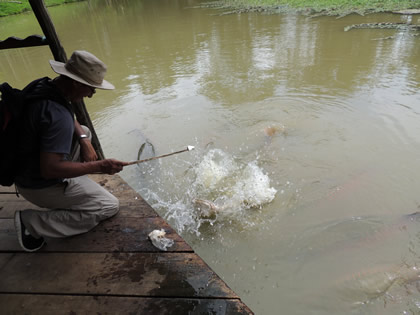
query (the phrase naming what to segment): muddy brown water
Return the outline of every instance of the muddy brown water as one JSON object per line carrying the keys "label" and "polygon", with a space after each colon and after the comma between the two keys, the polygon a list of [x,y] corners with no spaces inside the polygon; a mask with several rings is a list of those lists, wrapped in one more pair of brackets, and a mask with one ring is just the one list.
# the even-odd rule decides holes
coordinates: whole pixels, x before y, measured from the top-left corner
{"label": "muddy brown water", "polygon": [[[344,31],[345,26],[361,23],[390,22],[408,22],[420,24],[420,16],[383,14],[312,18],[293,14],[271,15],[253,13],[220,15],[221,11],[197,7],[197,1],[90,1],[49,8],[64,47],[68,53],[76,49],[90,50],[108,65],[107,79],[117,87],[115,91],[100,91],[86,102],[107,156],[127,160],[135,160],[141,145],[147,138],[157,155],[180,150],[189,145],[196,145],[196,150],[140,166],[130,166],[121,174],[161,215],[165,217],[256,314],[419,314],[420,296],[418,276],[420,241],[418,216],[404,216],[418,211],[420,204],[420,38],[416,32],[371,29]],[[0,51],[0,79],[20,88],[35,77],[54,75],[48,64],[51,55],[47,47]],[[1,39],[11,35],[22,37],[41,32],[33,16],[29,13],[0,19]],[[201,218],[191,200],[202,197],[233,205],[235,212],[210,218]],[[266,194],[268,188],[276,191],[274,199],[249,209],[250,195]],[[209,151],[227,159],[223,163],[209,158]],[[205,187],[196,182],[205,175],[209,185]],[[236,198],[248,192],[248,198]]]}

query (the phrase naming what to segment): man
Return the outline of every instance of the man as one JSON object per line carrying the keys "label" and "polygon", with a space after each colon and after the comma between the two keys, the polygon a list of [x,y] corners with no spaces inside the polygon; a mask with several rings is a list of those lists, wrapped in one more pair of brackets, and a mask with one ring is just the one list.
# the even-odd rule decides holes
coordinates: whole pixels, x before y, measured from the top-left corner
{"label": "man", "polygon": [[126,163],[113,159],[97,160],[97,155],[90,141],[90,131],[74,119],[73,106],[86,97],[91,98],[97,89],[114,90],[113,85],[105,80],[106,67],[104,63],[89,52],[76,50],[66,64],[50,60],[51,68],[60,75],[52,80],[46,77],[38,80],[28,91],[30,102],[26,109],[21,130],[19,146],[19,171],[15,181],[17,190],[25,199],[38,206],[49,210],[24,210],[15,212],[15,225],[20,245],[26,251],[32,252],[39,249],[45,244],[44,237],[56,238],[65,237],[87,232],[102,221],[116,214],[119,209],[119,202],[113,195],[89,178],[86,174],[99,173],[114,174],[121,171]]}

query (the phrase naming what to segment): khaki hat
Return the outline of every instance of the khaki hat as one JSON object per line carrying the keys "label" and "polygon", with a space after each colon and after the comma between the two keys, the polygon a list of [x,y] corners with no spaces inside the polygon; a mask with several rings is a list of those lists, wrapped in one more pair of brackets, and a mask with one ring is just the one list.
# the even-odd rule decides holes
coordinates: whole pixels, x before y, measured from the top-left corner
{"label": "khaki hat", "polygon": [[69,60],[65,63],[50,60],[50,64],[54,72],[71,78],[72,79],[92,87],[110,90],[115,88],[113,85],[104,79],[107,68],[105,64],[94,55],[86,51],[74,51]]}

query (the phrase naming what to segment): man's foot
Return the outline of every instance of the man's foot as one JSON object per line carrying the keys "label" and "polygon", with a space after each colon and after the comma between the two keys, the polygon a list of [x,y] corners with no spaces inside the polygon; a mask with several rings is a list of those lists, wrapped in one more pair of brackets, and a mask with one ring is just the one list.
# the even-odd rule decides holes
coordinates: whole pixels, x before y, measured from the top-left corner
{"label": "man's foot", "polygon": [[21,219],[20,211],[16,211],[14,220],[15,222],[15,226],[18,237],[19,242],[21,246],[25,251],[29,252],[33,252],[38,250],[45,244],[45,240],[42,237],[37,239],[30,234],[25,227]]}

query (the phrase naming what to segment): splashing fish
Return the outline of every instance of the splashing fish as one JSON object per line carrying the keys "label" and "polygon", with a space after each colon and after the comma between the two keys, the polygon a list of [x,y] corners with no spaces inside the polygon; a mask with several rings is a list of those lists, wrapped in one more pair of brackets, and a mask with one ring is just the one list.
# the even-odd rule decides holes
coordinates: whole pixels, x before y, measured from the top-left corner
{"label": "splashing fish", "polygon": [[215,149],[208,152],[201,163],[195,168],[196,174],[196,180],[194,184],[199,197],[192,200],[193,205],[199,212],[201,217],[211,217],[220,214],[228,215],[237,213],[243,209],[254,208],[261,208],[263,204],[271,202],[275,197],[277,190],[270,186],[270,179],[254,161],[247,164],[238,163],[234,159],[224,152],[218,149]]}
{"label": "splashing fish", "polygon": [[200,213],[202,217],[213,217],[218,213],[222,211],[226,208],[222,206],[217,206],[215,203],[208,200],[200,199],[194,199],[193,202],[194,205]]}

